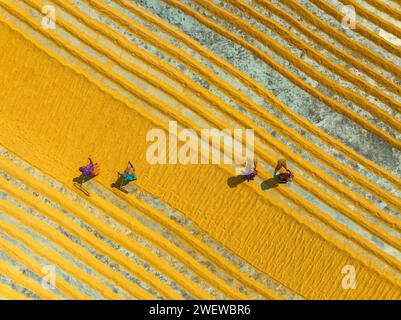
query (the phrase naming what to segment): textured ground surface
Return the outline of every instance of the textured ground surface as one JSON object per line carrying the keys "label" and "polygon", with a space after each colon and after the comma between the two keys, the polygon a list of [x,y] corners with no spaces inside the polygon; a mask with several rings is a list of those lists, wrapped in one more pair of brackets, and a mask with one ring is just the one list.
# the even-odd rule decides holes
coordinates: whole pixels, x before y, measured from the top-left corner
{"label": "textured ground surface", "polygon": [[[322,1],[208,0],[78,1],[0,0],[0,208],[0,297],[14,299],[210,299],[399,299],[401,295],[401,221],[401,183],[401,52],[400,1]],[[242,183],[233,187],[235,171],[232,165],[150,165],[146,159],[147,133],[154,128],[167,129],[169,120],[176,120],[181,128],[251,128],[255,130],[255,153],[259,163],[259,176],[253,183]],[[72,181],[89,154],[103,166],[101,175],[87,184],[90,197],[74,188]],[[129,159],[134,162],[140,179],[124,194],[109,187]],[[273,169],[280,158],[286,158],[297,176],[291,186],[271,184]],[[42,28],[42,9],[45,4],[56,7],[56,30]],[[356,7],[356,28],[351,30],[341,25],[343,5]],[[56,288],[48,289],[42,285],[43,266],[54,266],[57,271]],[[344,288],[345,265],[356,269],[356,286],[352,289]]]}

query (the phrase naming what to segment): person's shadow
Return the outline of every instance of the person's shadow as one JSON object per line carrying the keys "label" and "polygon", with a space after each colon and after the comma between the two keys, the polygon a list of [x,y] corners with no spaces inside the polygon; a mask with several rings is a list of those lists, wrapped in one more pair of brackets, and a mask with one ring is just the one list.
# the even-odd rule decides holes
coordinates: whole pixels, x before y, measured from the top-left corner
{"label": "person's shadow", "polygon": [[227,183],[230,188],[235,188],[240,184],[247,180],[245,175],[238,175],[238,176],[234,176],[227,179]]}
{"label": "person's shadow", "polygon": [[275,178],[271,178],[262,182],[261,185],[262,190],[267,190],[275,188],[279,186],[279,184]]}
{"label": "person's shadow", "polygon": [[[262,182],[261,185],[262,190],[267,190],[272,189],[278,187],[280,183],[278,182],[274,176],[273,177],[269,179]],[[283,159],[277,161],[277,164],[275,168],[274,175],[283,165]]]}
{"label": "person's shadow", "polygon": [[113,183],[111,185],[112,188],[116,188],[120,189],[129,184],[129,181],[126,181],[123,176],[124,175],[118,174],[118,176],[117,180]]}
{"label": "person's shadow", "polygon": [[89,176],[85,176],[81,174],[80,176],[73,178],[73,182],[78,184],[81,185],[89,181],[94,178],[94,175]]}

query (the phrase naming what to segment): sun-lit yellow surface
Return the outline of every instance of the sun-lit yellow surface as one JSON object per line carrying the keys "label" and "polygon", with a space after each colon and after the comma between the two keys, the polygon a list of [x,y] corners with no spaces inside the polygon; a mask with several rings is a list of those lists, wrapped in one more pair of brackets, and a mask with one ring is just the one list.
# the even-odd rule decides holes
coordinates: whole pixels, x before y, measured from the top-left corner
{"label": "sun-lit yellow surface", "polygon": [[[380,252],[358,234],[348,231],[323,213],[321,209],[284,187],[268,193],[253,183],[243,184],[234,189],[227,187],[227,180],[236,174],[226,165],[149,165],[146,159],[146,133],[153,128],[167,128],[166,122],[154,116],[110,89],[87,73],[52,53],[10,23],[0,20],[0,70],[2,74],[0,86],[0,144],[26,161],[72,189],[72,179],[78,175],[78,169],[89,155],[102,166],[101,175],[95,179],[108,189],[129,158],[134,160],[139,179],[136,183],[139,187],[180,211],[201,229],[227,248],[261,271],[306,299],[401,299],[401,282],[391,273],[383,270],[365,256],[354,250],[307,219],[295,208],[282,201],[282,197],[290,197],[304,211],[315,215],[324,223],[353,240],[369,252],[384,260],[395,269],[401,270],[401,263],[385,253]],[[197,298],[208,299],[210,295],[156,256],[136,247],[129,239],[92,216],[70,200],[65,199],[44,185],[38,185],[32,177],[26,176],[4,160],[0,160],[0,168],[48,197],[57,201],[73,214],[86,221],[118,243],[130,249],[176,281]],[[156,232],[145,230],[144,234],[192,269],[229,298],[246,300],[247,296],[235,290],[181,252],[170,247]],[[111,256],[165,297],[180,300],[180,295],[155,277],[134,266],[87,232],[80,231],[76,234]],[[328,176],[326,185],[354,203],[355,207],[380,217],[386,223],[397,229],[401,226],[400,222],[381,210],[371,207],[368,201],[347,189]],[[73,251],[87,264],[99,269],[101,273],[108,274],[128,292],[139,298],[151,298],[146,292],[132,285],[125,279],[99,265],[98,261],[71,244],[66,244],[66,250]],[[397,240],[329,195],[320,194],[321,199],[398,248]],[[43,214],[66,226],[69,222],[56,215],[42,203],[20,193],[4,179],[0,179],[0,188],[36,208]],[[133,219],[93,194],[88,200],[112,217],[131,227],[134,232],[140,232]],[[0,200],[0,208],[61,245],[52,230],[47,230],[45,225],[23,216],[19,210]],[[275,155],[269,154],[261,149],[257,150],[266,162],[273,165],[281,151],[285,152],[307,172],[320,172],[285,146],[278,144]],[[354,265],[358,273],[358,283],[356,290],[344,290],[341,285],[343,275],[340,270],[346,265]],[[385,199],[395,208],[401,201],[387,192],[375,189],[375,185],[362,179],[365,187]],[[79,270],[65,262],[61,256],[51,256],[54,263],[65,266],[68,273],[79,277]],[[119,297],[99,283],[94,285],[105,298],[113,299]],[[397,129],[401,127],[395,120],[376,109],[378,117]],[[310,146],[309,141],[290,129],[288,134],[306,148]],[[318,194],[320,190],[300,178],[296,183],[312,193]],[[398,181],[378,166],[365,160],[371,170]],[[265,298],[277,298],[276,294],[260,288],[256,281],[244,280],[264,292]],[[172,111],[168,114],[184,126],[192,123]],[[62,289],[78,298],[86,297],[63,283]],[[321,159],[339,170],[334,158],[321,154]],[[378,132],[382,137],[395,146],[401,143],[383,132]],[[131,206],[142,204],[128,195],[120,195]],[[2,226],[10,234],[16,237],[24,237],[16,230]],[[25,261],[33,271],[40,269],[26,256]],[[38,290],[42,298],[54,298],[35,286],[31,290]],[[141,207],[164,223],[169,224],[151,210]],[[152,101],[152,93],[143,91],[143,98]],[[204,247],[188,236],[186,240],[195,246]],[[328,101],[332,108],[342,108],[339,103]],[[238,114],[236,120],[245,125],[246,119]],[[30,281],[24,279],[20,285],[33,286]],[[204,248],[206,254],[219,263],[210,251]],[[355,97],[355,103],[362,105],[366,102]],[[14,298],[12,293],[4,290],[4,296]],[[0,249],[13,250],[0,242]],[[17,279],[18,274],[12,271],[9,275]],[[205,112],[211,121],[220,122]],[[6,265],[0,264],[0,270],[7,270]],[[361,126],[374,127],[364,121]],[[152,109],[158,106],[154,104],[147,103]],[[261,168],[262,177],[268,173]],[[358,161],[359,155],[350,153]],[[280,124],[271,122],[280,130]],[[375,110],[372,104],[365,107]],[[249,105],[250,109],[256,110],[256,106]],[[320,150],[311,148],[318,155]],[[322,136],[329,141],[332,137]],[[101,72],[107,73],[107,66]],[[178,226],[175,232],[181,233]],[[338,89],[341,94],[348,94]]]}

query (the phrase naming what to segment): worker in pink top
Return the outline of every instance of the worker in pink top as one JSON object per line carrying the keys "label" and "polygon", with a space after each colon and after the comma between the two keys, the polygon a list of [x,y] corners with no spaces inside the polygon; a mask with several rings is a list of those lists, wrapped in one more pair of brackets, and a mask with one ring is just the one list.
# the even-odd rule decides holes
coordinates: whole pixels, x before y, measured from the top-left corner
{"label": "worker in pink top", "polygon": [[85,166],[79,168],[79,170],[81,173],[81,178],[83,179],[80,179],[79,184],[82,186],[83,183],[96,176],[100,174],[100,167],[98,163],[93,163],[92,159],[90,157],[88,158],[89,162],[90,163]]}

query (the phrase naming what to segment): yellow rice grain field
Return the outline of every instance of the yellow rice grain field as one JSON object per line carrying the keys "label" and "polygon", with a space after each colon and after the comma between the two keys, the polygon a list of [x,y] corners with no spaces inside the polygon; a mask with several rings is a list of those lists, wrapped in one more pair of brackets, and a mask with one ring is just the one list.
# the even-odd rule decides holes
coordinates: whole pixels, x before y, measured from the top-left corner
{"label": "yellow rice grain field", "polygon": [[[401,47],[379,36],[372,24],[401,39],[401,29],[391,21],[401,17],[401,8],[390,1],[353,1],[181,0],[111,1],[99,0],[0,0],[0,299],[401,299],[401,163],[395,160],[381,161],[381,156],[401,160]],[[258,163],[258,177],[253,181],[238,183],[234,165],[226,163],[207,164],[149,163],[149,132],[157,128],[167,132],[171,121],[200,135],[203,128],[229,129],[253,129],[255,140],[254,153]],[[83,186],[89,196],[72,183],[89,156],[101,165],[101,174]],[[273,172],[278,160],[284,158],[296,175],[291,185],[274,184]],[[110,186],[131,160],[139,178],[123,192]],[[343,5],[355,7],[357,19],[354,30],[343,28]],[[57,269],[56,285],[50,289],[42,284],[48,266]],[[305,115],[307,107],[330,117],[320,120]],[[52,13],[56,18],[54,28],[45,26]],[[355,141],[341,136],[355,133]],[[379,11],[389,19],[379,18]],[[282,82],[286,89],[276,89]]]}

